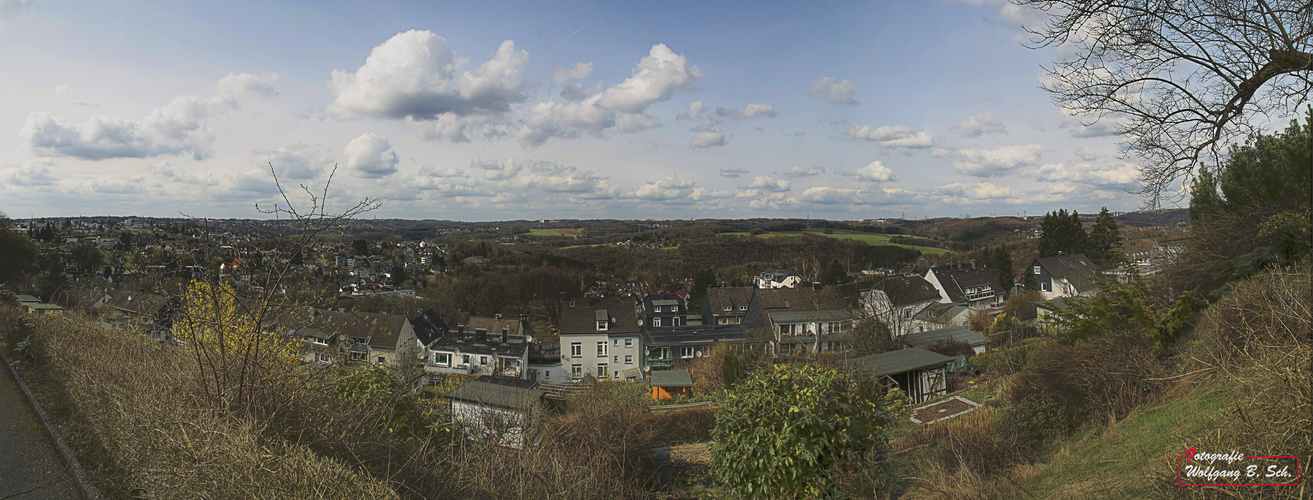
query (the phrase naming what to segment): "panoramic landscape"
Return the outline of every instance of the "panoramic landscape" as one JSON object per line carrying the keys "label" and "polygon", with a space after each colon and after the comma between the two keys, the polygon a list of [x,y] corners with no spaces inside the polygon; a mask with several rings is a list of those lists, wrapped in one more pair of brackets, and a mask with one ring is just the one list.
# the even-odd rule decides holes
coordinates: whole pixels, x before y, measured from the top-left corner
{"label": "panoramic landscape", "polygon": [[900,4],[503,4],[62,3],[45,0],[0,0],[0,60],[17,69],[0,81],[0,227],[0,450],[0,498],[1306,498],[1313,447],[1313,5],[1303,1],[1123,2],[956,0]]}

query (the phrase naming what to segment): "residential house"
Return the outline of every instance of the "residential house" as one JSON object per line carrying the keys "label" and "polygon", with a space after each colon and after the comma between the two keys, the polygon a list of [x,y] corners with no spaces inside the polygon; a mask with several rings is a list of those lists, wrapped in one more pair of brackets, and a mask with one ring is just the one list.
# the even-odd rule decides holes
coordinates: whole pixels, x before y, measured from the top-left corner
{"label": "residential house", "polygon": [[742,323],[755,291],[753,287],[710,287],[702,299],[702,313],[703,323],[710,325],[725,325]]}
{"label": "residential house", "polygon": [[775,288],[759,289],[752,298],[742,324],[746,330],[763,329],[771,333],[774,347],[786,349],[805,347],[814,351],[830,351],[845,349],[847,336],[861,312],[853,309],[852,300],[844,295],[839,287],[802,287],[798,288]]}
{"label": "residential house", "polygon": [[941,296],[938,290],[925,279],[917,275],[904,275],[884,278],[867,287],[859,287],[858,299],[862,313],[869,317],[878,318],[888,326],[892,335],[896,337],[911,333],[917,323],[913,318],[924,309],[938,302]]}
{"label": "residential house", "polygon": [[943,266],[936,266],[927,271],[924,277],[940,294],[938,302],[962,305],[972,309],[986,309],[998,307],[1002,305],[1006,291],[990,268],[982,263],[978,265],[976,260],[971,259],[969,265]]}
{"label": "residential house", "polygon": [[534,341],[529,344],[529,357],[528,376],[529,380],[539,381],[544,384],[567,382],[571,380],[568,365],[563,368],[560,342],[542,342]]}
{"label": "residential house", "polygon": [[562,366],[569,366],[571,379],[579,379],[589,374],[599,379],[640,380],[643,346],[633,300],[610,297],[589,297],[569,300],[562,303],[560,318],[560,334]]}
{"label": "residential house", "polygon": [[436,311],[430,308],[423,311],[410,321],[420,344],[427,347],[443,337],[449,332],[446,322],[440,317]]}
{"label": "residential house", "polygon": [[916,347],[892,351],[850,359],[843,362],[845,366],[869,370],[876,376],[884,379],[889,387],[897,387],[904,391],[914,404],[922,403],[938,395],[947,393],[947,368],[955,358]]}
{"label": "residential house", "polygon": [[504,333],[490,333],[481,328],[473,331],[468,329],[461,331],[454,331],[428,346],[425,367],[426,372],[434,376],[447,373],[490,375],[518,378],[528,378],[529,356],[529,343],[525,335]]}
{"label": "residential house", "polygon": [[787,269],[779,268],[768,268],[760,274],[756,281],[759,289],[765,289],[793,288],[800,284],[803,280],[797,274]]}
{"label": "residential house", "polygon": [[663,327],[676,327],[688,324],[686,304],[683,297],[673,294],[653,294],[644,296],[640,301],[641,313],[642,317],[640,323],[643,326],[658,328]]}
{"label": "residential house", "polygon": [[959,326],[913,333],[904,336],[900,339],[906,346],[927,349],[944,342],[965,342],[978,354],[986,351],[990,341],[981,334]]}
{"label": "residential house", "polygon": [[173,332],[173,316],[180,304],[177,299],[171,299],[161,295],[141,292],[121,292],[107,300],[97,311],[100,317],[105,321],[120,328],[145,334],[158,341],[176,341]]}
{"label": "residential house", "polygon": [[536,389],[536,382],[515,378],[482,376],[463,384],[445,394],[451,403],[452,423],[464,432],[465,438],[491,440],[502,446],[518,449],[537,443],[540,437],[542,416],[545,408],[545,391]]}
{"label": "residential house", "polygon": [[1042,296],[1045,300],[1061,297],[1093,296],[1098,290],[1095,278],[1099,271],[1093,261],[1084,254],[1074,254],[1037,258],[1025,271],[1031,274]]}
{"label": "residential house", "polygon": [[952,303],[932,303],[913,316],[910,330],[919,332],[954,326],[966,327],[968,318],[972,310],[965,306]]}
{"label": "residential house", "polygon": [[423,353],[423,349],[408,318],[394,314],[347,311],[313,310],[309,318],[290,320],[304,323],[292,327],[294,334],[303,328],[311,327],[326,333],[338,335],[338,349],[346,362],[362,362],[390,366],[397,366],[403,363],[415,363]]}
{"label": "residential house", "polygon": [[671,369],[679,365],[685,365],[700,357],[710,355],[712,350],[717,343],[741,341],[745,339],[745,330],[742,325],[728,325],[722,326],[700,325],[695,326],[642,329],[644,365],[654,371]]}
{"label": "residential house", "polygon": [[684,370],[662,370],[652,372],[649,383],[654,401],[668,400],[676,396],[691,397],[693,382],[688,371]]}
{"label": "residential house", "polygon": [[1063,298],[1056,298],[1048,300],[1033,302],[1036,306],[1036,325],[1043,331],[1048,331],[1057,324],[1057,316],[1059,312],[1070,312],[1070,307]]}

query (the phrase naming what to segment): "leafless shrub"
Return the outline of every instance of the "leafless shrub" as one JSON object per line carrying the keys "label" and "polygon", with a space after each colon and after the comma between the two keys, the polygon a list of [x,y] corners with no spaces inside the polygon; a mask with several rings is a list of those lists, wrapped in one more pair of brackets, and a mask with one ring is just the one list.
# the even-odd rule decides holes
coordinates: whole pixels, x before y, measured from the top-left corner
{"label": "leafless shrub", "polygon": [[1107,418],[1120,419],[1149,397],[1144,380],[1153,376],[1159,369],[1147,340],[1142,334],[1129,333],[1095,338],[1075,343],[1049,342],[1025,368],[1014,376],[1006,397],[1014,405],[1032,394],[1044,393],[1067,410],[1076,422]]}

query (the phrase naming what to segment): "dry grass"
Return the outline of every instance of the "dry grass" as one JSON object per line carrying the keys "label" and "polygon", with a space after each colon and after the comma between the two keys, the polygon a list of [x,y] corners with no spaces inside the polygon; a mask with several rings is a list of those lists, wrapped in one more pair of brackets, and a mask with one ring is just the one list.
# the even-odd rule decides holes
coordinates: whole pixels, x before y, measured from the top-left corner
{"label": "dry grass", "polygon": [[204,404],[196,391],[194,365],[177,349],[160,346],[139,335],[98,327],[74,316],[39,317],[29,333],[32,344],[31,356],[56,384],[70,412],[72,433],[81,458],[105,493],[112,497],[132,496],[214,498],[275,497],[302,496],[325,498],[393,498],[397,496],[386,484],[300,446],[264,438],[264,427],[254,419],[225,413]]}

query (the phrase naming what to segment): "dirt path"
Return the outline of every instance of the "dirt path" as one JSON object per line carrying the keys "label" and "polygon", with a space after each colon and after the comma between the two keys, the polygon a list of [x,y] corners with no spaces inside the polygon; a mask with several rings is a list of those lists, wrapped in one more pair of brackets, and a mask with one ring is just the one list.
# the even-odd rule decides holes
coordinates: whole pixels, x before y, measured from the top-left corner
{"label": "dirt path", "polygon": [[63,464],[8,369],[0,367],[0,499],[14,500],[57,499],[79,498],[79,494],[70,475],[65,472]]}

